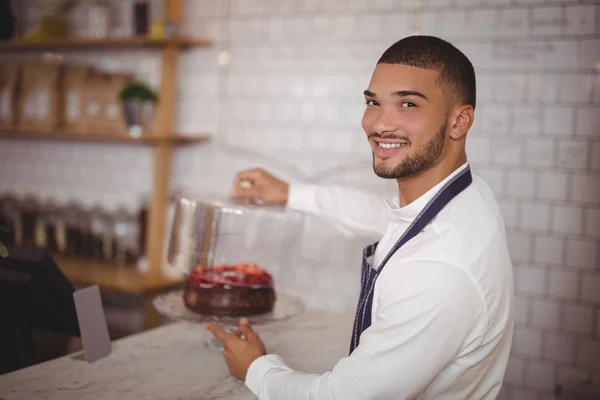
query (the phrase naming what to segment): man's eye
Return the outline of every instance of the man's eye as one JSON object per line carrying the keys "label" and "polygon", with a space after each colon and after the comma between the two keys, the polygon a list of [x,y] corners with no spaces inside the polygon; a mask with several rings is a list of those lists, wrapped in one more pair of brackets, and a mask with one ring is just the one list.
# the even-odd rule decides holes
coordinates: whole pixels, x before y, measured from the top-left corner
{"label": "man's eye", "polygon": [[401,105],[402,107],[407,108],[416,107],[416,104],[412,102],[403,102]]}
{"label": "man's eye", "polygon": [[366,105],[371,106],[376,106],[378,105],[377,101],[373,100],[367,100],[366,103]]}

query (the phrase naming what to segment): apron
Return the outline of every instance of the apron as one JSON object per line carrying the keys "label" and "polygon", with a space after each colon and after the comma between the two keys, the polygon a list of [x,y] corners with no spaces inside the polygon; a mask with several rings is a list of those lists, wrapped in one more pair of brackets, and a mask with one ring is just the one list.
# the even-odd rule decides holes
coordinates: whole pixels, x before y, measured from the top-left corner
{"label": "apron", "polygon": [[375,251],[379,242],[370,245],[363,250],[363,256],[361,272],[361,289],[354,323],[350,349],[350,355],[359,344],[361,333],[371,325],[371,314],[375,283],[379,275],[393,254],[425,228],[453,198],[469,186],[472,182],[471,167],[467,166],[444,185],[425,206],[415,219],[385,257],[377,269],[372,266]]}

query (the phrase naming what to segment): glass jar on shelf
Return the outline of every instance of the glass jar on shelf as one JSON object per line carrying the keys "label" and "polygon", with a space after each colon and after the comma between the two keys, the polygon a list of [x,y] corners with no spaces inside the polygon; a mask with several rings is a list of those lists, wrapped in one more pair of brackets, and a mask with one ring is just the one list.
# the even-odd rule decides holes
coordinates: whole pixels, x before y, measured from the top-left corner
{"label": "glass jar on shelf", "polygon": [[57,228],[58,226],[58,213],[59,209],[56,203],[51,200],[45,203],[41,217],[43,221],[44,239],[43,247],[53,254],[59,253]]}
{"label": "glass jar on shelf", "polygon": [[72,258],[83,257],[83,236],[82,229],[80,225],[80,218],[83,213],[82,207],[77,202],[70,202],[65,208],[63,213],[66,237],[65,250],[65,255]]}
{"label": "glass jar on shelf", "polygon": [[138,222],[138,247],[140,255],[143,256],[146,254],[147,225],[149,213],[150,200],[148,195],[140,195],[138,214],[137,212]]}
{"label": "glass jar on shelf", "polygon": [[56,204],[53,212],[50,219],[50,223],[53,228],[54,232],[54,238],[56,246],[56,254],[63,256],[67,256],[67,222],[68,208],[63,204]]}
{"label": "glass jar on shelf", "polygon": [[97,206],[92,209],[90,214],[91,224],[90,236],[91,250],[91,259],[102,262],[113,262],[113,241],[114,235],[111,217],[102,207]]}
{"label": "glass jar on shelf", "polygon": [[37,199],[37,210],[35,219],[34,236],[34,243],[37,248],[46,249],[52,252],[57,249],[56,248],[55,238],[56,240],[54,225],[52,225],[52,219],[56,209],[56,206],[52,199]]}
{"label": "glass jar on shelf", "polygon": [[79,227],[81,234],[81,253],[80,257],[89,260],[93,259],[93,247],[92,224],[92,216],[89,210],[82,208],[79,217]]}
{"label": "glass jar on shelf", "polygon": [[106,0],[94,0],[89,4],[87,5],[88,9],[88,22],[87,26],[88,32],[87,31],[88,37],[97,38],[106,38],[110,36],[112,25],[112,11],[110,2]]}
{"label": "glass jar on shelf", "polygon": [[89,220],[90,224],[89,229],[89,258],[96,261],[104,261],[103,248],[103,233],[104,229],[103,225],[102,212],[101,208],[99,206],[95,206],[90,210],[89,215]]}
{"label": "glass jar on shelf", "polygon": [[19,209],[16,197],[10,194],[6,194],[0,197],[0,225],[3,229],[0,234],[1,241],[6,245],[13,246],[19,243],[20,237],[19,231],[20,223]]}
{"label": "glass jar on shelf", "polygon": [[113,216],[108,210],[104,209],[102,212],[101,217],[103,230],[102,241],[102,249],[104,260],[105,261],[110,263],[114,263],[115,259],[115,242],[116,244],[115,233],[113,227]]}
{"label": "glass jar on shelf", "polygon": [[40,211],[40,205],[33,195],[27,195],[19,201],[19,205],[22,231],[21,246],[26,247],[36,247],[36,228]]}
{"label": "glass jar on shelf", "polygon": [[130,266],[135,265],[140,256],[139,245],[139,232],[138,219],[135,213],[121,207],[116,213],[113,221],[114,243],[114,261],[119,266]]}

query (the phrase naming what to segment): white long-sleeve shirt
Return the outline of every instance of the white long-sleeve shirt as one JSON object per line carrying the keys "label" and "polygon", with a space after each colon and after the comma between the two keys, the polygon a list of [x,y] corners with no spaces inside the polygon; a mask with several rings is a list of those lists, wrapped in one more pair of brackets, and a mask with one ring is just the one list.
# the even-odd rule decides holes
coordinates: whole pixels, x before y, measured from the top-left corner
{"label": "white long-sleeve shirt", "polygon": [[[331,371],[321,375],[292,371],[278,355],[270,354],[259,358],[249,367],[245,384],[261,400],[315,399],[324,400],[442,399],[446,400],[495,399],[500,389],[510,351],[514,323],[512,269],[506,242],[503,220],[491,190],[479,177],[474,176],[472,184],[455,198],[424,231],[404,245],[388,262],[376,281],[372,310],[372,325],[362,333],[359,345],[350,356],[342,358]],[[348,189],[301,186],[291,187],[289,206],[341,224],[358,232],[377,232],[384,215],[387,222],[387,228],[374,257],[374,265],[378,265],[392,246],[446,180],[409,205],[400,208],[397,200],[385,201]]]}
{"label": "white long-sleeve shirt", "polygon": [[342,233],[348,236],[363,236],[372,237],[374,241],[378,240],[385,234],[389,218],[382,195],[346,187],[337,187],[300,184],[291,184],[290,186],[287,206],[291,209],[302,211],[310,214],[335,226]]}

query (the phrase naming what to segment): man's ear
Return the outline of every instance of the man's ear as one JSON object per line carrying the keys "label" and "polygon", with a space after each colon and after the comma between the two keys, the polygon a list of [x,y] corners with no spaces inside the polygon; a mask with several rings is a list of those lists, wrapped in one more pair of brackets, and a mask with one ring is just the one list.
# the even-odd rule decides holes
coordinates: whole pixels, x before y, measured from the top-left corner
{"label": "man's ear", "polygon": [[452,139],[457,140],[464,138],[467,133],[471,127],[474,121],[474,108],[470,105],[461,105],[454,110],[453,116],[451,121],[450,136]]}

